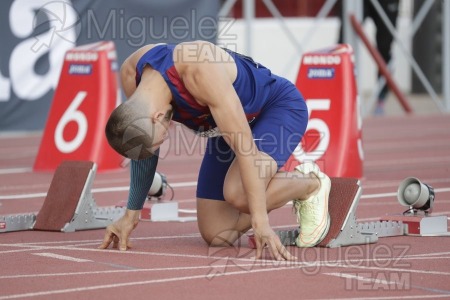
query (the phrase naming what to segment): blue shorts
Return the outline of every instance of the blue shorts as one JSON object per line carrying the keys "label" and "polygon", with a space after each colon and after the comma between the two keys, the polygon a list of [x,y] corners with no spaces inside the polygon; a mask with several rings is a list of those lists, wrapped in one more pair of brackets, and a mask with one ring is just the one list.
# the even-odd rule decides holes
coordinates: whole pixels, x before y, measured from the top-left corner
{"label": "blue shorts", "polygon": [[[259,150],[271,156],[276,162],[279,169],[284,165],[301,140],[305,132],[308,121],[308,113],[306,104],[302,96],[295,86],[290,82],[284,79],[276,82],[273,87],[273,99],[269,103],[250,124],[255,142]],[[226,174],[235,156],[233,152],[225,141],[223,137],[208,138],[208,140],[204,157],[200,169],[196,197],[200,198],[218,200],[224,200],[223,187]]]}

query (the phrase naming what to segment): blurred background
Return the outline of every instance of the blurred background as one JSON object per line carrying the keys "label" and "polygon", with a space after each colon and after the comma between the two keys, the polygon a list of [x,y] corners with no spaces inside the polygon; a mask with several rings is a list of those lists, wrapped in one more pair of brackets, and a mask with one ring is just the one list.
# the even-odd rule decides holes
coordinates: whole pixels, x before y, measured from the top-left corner
{"label": "blurred background", "polygon": [[[198,39],[207,40],[251,56],[277,74],[295,82],[303,53],[336,45],[340,40],[340,31],[343,27],[342,41],[350,43],[355,50],[355,69],[364,117],[371,117],[381,97],[380,92],[384,87],[383,79],[378,77],[378,67],[349,24],[347,16],[352,12],[361,23],[371,43],[375,46],[385,41],[391,58],[387,61],[395,82],[411,103],[416,113],[450,112],[449,90],[449,45],[450,33],[448,1],[436,0],[399,0],[395,1],[377,0],[353,1],[321,0],[152,0],[1,0],[0,8],[0,133],[24,131],[40,131],[44,128],[58,82],[65,53],[74,47],[108,39],[115,43],[118,65],[136,49],[150,43],[174,43]],[[385,98],[386,106],[378,115],[405,114],[392,93],[388,92]],[[380,20],[385,23],[391,21],[389,25],[380,25]],[[383,30],[380,35],[377,39],[377,31]]]}

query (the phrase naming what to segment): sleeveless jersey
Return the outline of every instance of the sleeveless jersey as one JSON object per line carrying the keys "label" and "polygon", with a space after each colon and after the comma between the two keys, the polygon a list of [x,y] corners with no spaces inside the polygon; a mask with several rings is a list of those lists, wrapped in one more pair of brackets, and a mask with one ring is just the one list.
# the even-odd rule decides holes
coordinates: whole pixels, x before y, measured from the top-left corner
{"label": "sleeveless jersey", "polygon": [[[220,135],[215,122],[208,107],[200,105],[188,91],[174,66],[173,53],[175,45],[167,44],[157,44],[140,58],[136,66],[136,86],[140,83],[142,73],[145,66],[148,65],[161,74],[170,89],[172,94],[173,120],[183,124],[201,136],[211,137]],[[274,98],[271,92],[271,86],[279,77],[272,75],[271,71],[249,57],[240,54],[224,48],[233,58],[237,67],[237,76],[233,84],[233,86],[241,102],[248,121],[252,122],[258,115]]]}

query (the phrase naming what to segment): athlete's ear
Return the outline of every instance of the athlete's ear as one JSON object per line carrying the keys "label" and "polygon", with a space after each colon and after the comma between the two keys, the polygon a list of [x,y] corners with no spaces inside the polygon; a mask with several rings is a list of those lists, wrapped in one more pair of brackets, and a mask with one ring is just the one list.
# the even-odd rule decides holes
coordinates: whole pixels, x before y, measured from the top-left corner
{"label": "athlete's ear", "polygon": [[162,110],[157,110],[159,111],[154,112],[151,118],[153,123],[160,122],[162,122],[164,118],[166,113]]}

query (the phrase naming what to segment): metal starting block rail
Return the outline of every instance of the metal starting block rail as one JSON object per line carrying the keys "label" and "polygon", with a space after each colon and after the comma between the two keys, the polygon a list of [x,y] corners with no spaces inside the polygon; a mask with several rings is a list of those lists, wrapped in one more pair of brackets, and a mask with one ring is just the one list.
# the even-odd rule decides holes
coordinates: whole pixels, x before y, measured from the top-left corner
{"label": "metal starting block rail", "polygon": [[91,189],[97,168],[95,163],[88,161],[64,161],[58,166],[53,177],[50,187],[43,205],[38,214],[34,213],[0,216],[0,232],[8,232],[26,230],[35,230],[54,231],[71,232],[83,230],[104,228],[122,216],[126,208],[116,207],[98,207],[92,195]]}
{"label": "metal starting block rail", "polygon": [[32,229],[36,219],[36,214],[32,213],[28,213],[30,214],[26,214],[8,215],[0,216],[0,233],[14,231],[30,230]]}

